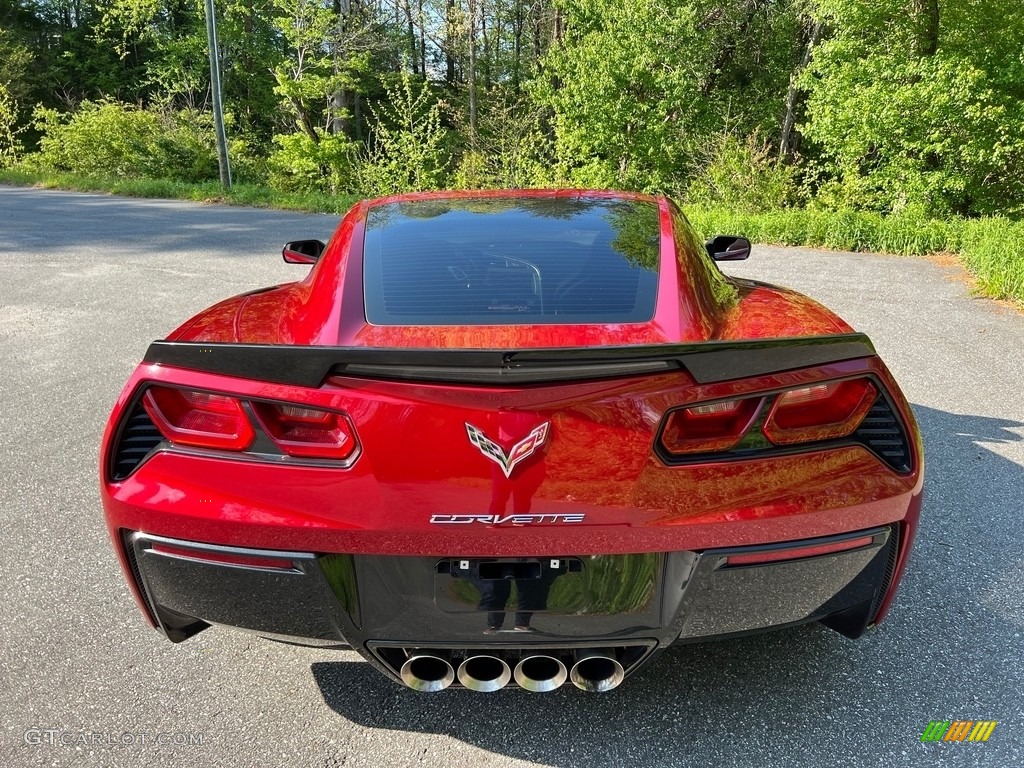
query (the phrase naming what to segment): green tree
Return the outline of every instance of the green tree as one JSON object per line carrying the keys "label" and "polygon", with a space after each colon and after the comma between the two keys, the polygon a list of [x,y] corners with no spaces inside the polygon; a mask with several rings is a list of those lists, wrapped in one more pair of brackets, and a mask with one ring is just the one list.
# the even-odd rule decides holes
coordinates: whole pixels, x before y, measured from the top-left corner
{"label": "green tree", "polygon": [[797,15],[790,3],[752,0],[723,3],[699,1],[668,4],[652,0],[623,3],[613,0],[564,0],[564,34],[560,45],[552,47],[544,61],[543,75],[536,81],[536,97],[552,109],[560,169],[564,178],[578,184],[656,190],[681,189],[694,173],[704,148],[728,126],[744,135],[758,128],[766,135],[777,135],[785,86],[797,41]]}
{"label": "green tree", "polygon": [[932,0],[819,0],[817,11],[827,33],[815,51],[804,82],[809,94],[804,132],[820,154],[814,169],[821,183],[820,196],[826,204],[895,212],[911,206],[931,214],[1024,211],[1024,58],[1024,7],[1015,0],[993,0],[967,3]]}

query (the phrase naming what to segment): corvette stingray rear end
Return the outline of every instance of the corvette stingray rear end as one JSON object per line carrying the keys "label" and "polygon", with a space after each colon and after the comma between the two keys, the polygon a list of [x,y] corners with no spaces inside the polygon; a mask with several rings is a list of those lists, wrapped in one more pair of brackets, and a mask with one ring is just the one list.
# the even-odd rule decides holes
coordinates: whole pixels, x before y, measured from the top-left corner
{"label": "corvette stingray rear end", "polygon": [[749,242],[721,236],[702,246],[682,213],[667,199],[621,193],[564,191],[416,194],[363,202],[346,214],[329,245],[301,240],[286,245],[285,260],[315,265],[303,280],[222,301],[152,344],[113,408],[101,449],[101,490],[110,534],[134,595],[149,621],[175,643],[217,623],[288,641],[357,650],[382,673],[417,690],[522,688],[543,693],[570,681],[583,690],[605,692],[668,646],[815,621],[857,638],[887,612],[913,541],[923,484],[920,439],[908,404],[867,338],[809,298],[779,287],[723,276],[714,261],[747,257]]}

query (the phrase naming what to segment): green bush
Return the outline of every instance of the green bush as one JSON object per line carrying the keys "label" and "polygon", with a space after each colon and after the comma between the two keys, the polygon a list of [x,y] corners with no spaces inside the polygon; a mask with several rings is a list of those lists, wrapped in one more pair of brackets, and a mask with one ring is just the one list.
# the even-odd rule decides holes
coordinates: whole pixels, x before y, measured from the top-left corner
{"label": "green bush", "polygon": [[17,126],[18,105],[5,84],[0,81],[0,168],[7,168],[16,163],[22,151],[22,145],[17,135],[22,131]]}
{"label": "green bush", "polygon": [[334,135],[316,128],[316,141],[306,133],[277,134],[273,138],[275,148],[267,160],[268,181],[273,188],[287,192],[315,192],[329,194],[339,194],[353,191],[358,184],[354,167],[356,144],[341,135]]}
{"label": "green bush", "polygon": [[543,113],[529,102],[524,96],[516,94],[501,86],[496,86],[488,92],[478,112],[477,127],[475,132],[470,129],[463,110],[455,110],[456,134],[467,137],[467,145],[458,161],[450,186],[460,189],[530,188],[557,185],[552,170],[555,161],[553,141],[546,134],[543,127]]}
{"label": "green bush", "polygon": [[744,139],[732,134],[723,134],[713,140],[705,150],[700,167],[687,188],[686,199],[692,204],[720,207],[735,211],[750,213],[781,208],[793,200],[795,192],[793,167],[776,162],[769,145],[755,132]]}
{"label": "green bush", "polygon": [[159,178],[177,181],[197,182],[216,178],[218,173],[211,118],[203,113],[188,110],[174,113],[143,109],[108,100],[97,102],[84,101],[76,112],[64,113],[40,107],[34,111],[34,126],[41,134],[38,151],[25,159],[29,166],[45,170],[117,178]]}
{"label": "green bush", "polygon": [[450,133],[442,124],[442,104],[436,99],[427,85],[416,83],[411,75],[403,72],[398,83],[385,86],[388,98],[379,109],[374,110],[373,138],[368,151],[361,155],[355,167],[358,180],[358,191],[368,197],[406,192],[441,189],[445,187],[451,157],[449,149]]}

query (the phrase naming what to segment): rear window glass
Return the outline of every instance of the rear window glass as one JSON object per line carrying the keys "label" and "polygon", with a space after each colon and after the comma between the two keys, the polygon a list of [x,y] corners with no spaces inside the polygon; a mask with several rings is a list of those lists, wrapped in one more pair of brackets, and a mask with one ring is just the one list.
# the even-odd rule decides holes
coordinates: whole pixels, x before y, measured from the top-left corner
{"label": "rear window glass", "polygon": [[656,300],[660,244],[658,207],[654,202],[609,199],[524,197],[418,201],[375,206],[368,212],[364,244],[364,283],[367,320],[376,325],[469,325],[640,322],[652,319]]}

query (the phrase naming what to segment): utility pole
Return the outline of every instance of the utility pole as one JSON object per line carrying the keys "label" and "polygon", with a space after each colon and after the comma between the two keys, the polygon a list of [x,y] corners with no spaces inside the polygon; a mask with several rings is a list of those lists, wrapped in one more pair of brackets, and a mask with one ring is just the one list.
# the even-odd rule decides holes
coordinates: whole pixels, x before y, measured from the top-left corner
{"label": "utility pole", "polygon": [[219,55],[217,43],[214,0],[205,0],[205,5],[209,53],[211,80],[211,86],[218,155],[219,174],[222,187],[229,189],[231,185],[231,176],[224,123],[221,90]]}

